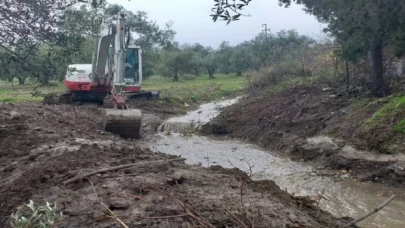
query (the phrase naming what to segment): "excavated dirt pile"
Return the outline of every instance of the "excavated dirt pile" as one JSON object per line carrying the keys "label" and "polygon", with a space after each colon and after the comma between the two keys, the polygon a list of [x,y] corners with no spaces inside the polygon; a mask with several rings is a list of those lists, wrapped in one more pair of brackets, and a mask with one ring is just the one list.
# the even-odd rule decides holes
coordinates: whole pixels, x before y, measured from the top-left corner
{"label": "excavated dirt pile", "polygon": [[405,187],[405,154],[388,155],[370,151],[374,149],[377,141],[386,140],[387,136],[382,132],[374,132],[372,136],[364,134],[358,125],[381,107],[371,106],[358,110],[354,110],[348,97],[325,84],[316,83],[311,86],[300,85],[272,95],[264,95],[248,96],[236,104],[223,109],[221,114],[209,123],[203,126],[202,133],[224,135],[248,141],[269,149],[288,154],[298,160],[310,160],[334,169],[344,169],[353,171],[353,175],[362,180],[383,183],[388,185]]}
{"label": "excavated dirt pile", "polygon": [[[37,204],[55,203],[65,216],[55,227],[125,227],[163,227],[340,227],[344,221],[336,219],[328,213],[321,211],[308,199],[294,197],[282,191],[271,181],[252,182],[243,172],[217,167],[206,168],[186,165],[181,158],[161,153],[155,153],[138,147],[142,140],[125,140],[101,130],[100,109],[96,106],[85,106],[45,105],[29,103],[30,104],[0,104],[0,227],[9,227],[11,213],[31,199]],[[159,122],[147,115],[143,124],[143,135],[153,134]],[[82,175],[103,169],[110,169],[88,176]],[[114,169],[111,168],[127,164],[126,168]]]}

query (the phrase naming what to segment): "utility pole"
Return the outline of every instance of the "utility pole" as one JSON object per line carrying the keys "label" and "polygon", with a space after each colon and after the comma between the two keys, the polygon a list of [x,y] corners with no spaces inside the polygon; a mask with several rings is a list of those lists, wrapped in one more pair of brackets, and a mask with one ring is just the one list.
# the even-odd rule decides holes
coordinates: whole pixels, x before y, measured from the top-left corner
{"label": "utility pole", "polygon": [[269,29],[267,29],[267,24],[263,24],[262,27],[263,27],[264,25],[265,29],[261,31],[265,32],[266,36],[269,34],[267,32],[271,30]]}

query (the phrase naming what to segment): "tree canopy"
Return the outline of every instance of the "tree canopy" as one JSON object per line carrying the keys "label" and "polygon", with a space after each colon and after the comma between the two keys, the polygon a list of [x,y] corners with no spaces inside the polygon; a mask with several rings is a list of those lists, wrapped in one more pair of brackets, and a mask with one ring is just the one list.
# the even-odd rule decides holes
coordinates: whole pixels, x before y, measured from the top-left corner
{"label": "tree canopy", "polygon": [[105,0],[40,0],[36,1],[26,0],[5,0],[0,2],[0,65],[2,77],[11,79],[17,77],[20,83],[24,83],[27,77],[35,78],[40,83],[47,84],[55,78],[62,79],[68,64],[79,63],[91,63],[93,43],[92,37],[98,29],[102,18],[122,11],[126,13],[129,27],[137,36],[132,37],[131,43],[141,46],[146,57],[144,63],[144,75],[154,74],[153,69],[157,59],[153,50],[157,47],[168,46],[172,43],[176,32],[171,28],[173,22],[169,22],[162,28],[155,22],[150,20],[146,12],[139,11],[135,13],[127,10],[119,5],[108,5]]}
{"label": "tree canopy", "polygon": [[[357,0],[353,1],[341,0],[279,0],[280,6],[288,7],[292,3],[302,4],[306,12],[313,15],[320,21],[328,24],[325,32],[333,36],[342,47],[342,57],[348,60],[354,61],[360,57],[369,53],[371,62],[372,71],[371,78],[373,95],[380,96],[384,94],[383,85],[383,52],[385,47],[390,48],[392,52],[397,56],[403,56],[405,52],[405,42],[403,41],[405,37],[405,21],[402,16],[405,11],[405,2],[393,0],[382,1],[376,0]],[[214,21],[221,20],[225,20],[228,24],[232,21],[239,20],[245,7],[250,4],[253,0],[235,0],[231,1],[223,0],[214,0],[214,5],[212,17]]]}

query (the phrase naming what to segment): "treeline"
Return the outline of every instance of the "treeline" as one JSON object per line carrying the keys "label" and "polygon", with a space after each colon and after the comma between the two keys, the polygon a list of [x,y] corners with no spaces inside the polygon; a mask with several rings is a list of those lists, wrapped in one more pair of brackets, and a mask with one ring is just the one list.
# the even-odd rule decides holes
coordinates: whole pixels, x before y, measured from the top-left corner
{"label": "treeline", "polygon": [[2,10],[0,17],[1,24],[0,29],[0,79],[11,81],[17,77],[20,84],[24,84],[26,79],[29,78],[43,85],[48,85],[57,80],[62,80],[69,64],[82,63],[91,63],[93,50],[93,36],[98,29],[101,19],[115,14],[121,10],[126,13],[128,26],[136,36],[131,37],[130,44],[140,45],[145,50],[144,61],[144,72],[148,75],[152,74],[157,58],[151,50],[168,46],[172,43],[176,32],[171,28],[173,23],[169,22],[163,27],[159,26],[156,22],[150,20],[146,12],[140,11],[135,13],[124,9],[119,5],[108,5],[105,0],[96,0],[83,4],[76,0],[40,0],[36,1],[26,0],[5,0],[0,3]]}
{"label": "treeline", "polygon": [[[348,21],[332,30],[331,26],[335,25],[336,21],[331,22],[324,37],[317,38],[300,35],[295,31],[291,30],[265,34],[259,34],[251,40],[235,45],[225,41],[217,47],[207,47],[198,43],[180,44],[174,41],[176,33],[172,28],[171,21],[162,27],[150,20],[145,12],[129,12],[119,5],[108,5],[105,0],[94,0],[89,4],[79,5],[77,0],[5,0],[0,3],[2,10],[0,32],[0,79],[12,81],[16,77],[21,85],[28,78],[47,86],[53,81],[63,79],[68,64],[81,63],[91,63],[93,48],[93,37],[102,18],[115,14],[121,10],[127,14],[128,26],[134,34],[129,43],[140,45],[143,50],[143,72],[146,77],[159,74],[177,81],[183,77],[206,75],[213,80],[216,73],[242,75],[246,75],[251,82],[250,87],[254,89],[286,80],[306,79],[326,79],[338,86],[344,85],[347,91],[353,94],[363,94],[370,90],[374,95],[387,94],[396,89],[400,90],[402,85],[403,63],[399,58],[404,52],[403,32],[397,17],[389,17],[390,21],[380,21],[381,18],[368,14],[370,10],[377,9],[379,4],[354,5],[369,18],[377,20],[372,23],[361,17],[361,22],[364,26]],[[382,32],[383,46],[378,46],[378,53],[370,51],[374,46],[355,38],[366,36],[360,30],[374,29],[373,25],[383,25],[393,23],[389,30]],[[338,6],[329,1],[330,5],[322,10],[331,10]],[[352,16],[351,12],[339,11],[341,17]],[[395,11],[396,16],[404,7],[401,3]],[[389,7],[394,6],[393,1],[389,0]],[[315,6],[305,4],[308,9]],[[381,33],[375,32],[371,36],[376,36]],[[381,11],[381,15],[386,15],[386,11]],[[343,32],[338,34],[340,27]]]}
{"label": "treeline", "polygon": [[296,31],[290,30],[281,32],[274,34],[260,34],[250,41],[246,41],[235,46],[231,46],[229,42],[223,41],[217,49],[210,47],[205,47],[198,43],[192,45],[188,44],[181,45],[175,43],[169,47],[158,50],[159,57],[156,70],[159,74],[172,77],[174,81],[178,81],[180,75],[190,75],[199,76],[202,72],[207,73],[209,78],[213,79],[215,73],[232,74],[239,76],[247,72],[258,71],[262,68],[272,66],[273,68],[271,73],[278,76],[286,75],[297,76],[308,76],[310,73],[307,65],[316,57],[311,55],[314,49],[316,41],[310,37],[299,35]]}
{"label": "treeline", "polygon": [[[68,65],[78,63],[92,63],[93,35],[97,32],[101,19],[117,13],[121,10],[126,13],[128,26],[134,34],[129,43],[140,45],[143,50],[143,70],[145,77],[157,74],[168,77],[172,77],[174,81],[178,81],[180,77],[190,75],[198,76],[204,73],[213,79],[216,73],[233,74],[239,76],[250,71],[257,71],[264,67],[273,66],[272,73],[279,75],[288,74],[298,76],[306,76],[310,74],[307,66],[313,57],[311,53],[316,42],[307,36],[302,36],[293,31],[285,31],[275,34],[259,34],[253,39],[234,46],[225,41],[217,48],[207,47],[197,43],[193,44],[180,44],[174,41],[175,33],[170,22],[162,28],[158,26],[156,22],[150,21],[147,14],[141,11],[135,13],[124,9],[119,5],[108,5],[105,0],[94,1],[90,4],[78,4],[73,0],[31,1],[23,0],[0,2],[5,12],[0,17],[4,24],[15,29],[12,30],[4,26],[0,27],[0,79],[11,81],[17,77],[20,84],[24,84],[26,79],[29,78],[41,84],[48,85],[57,80],[62,80]],[[44,24],[38,27],[34,26],[37,20]],[[54,12],[59,12],[59,16],[49,17]],[[12,8],[20,8],[19,13],[13,12]]]}
{"label": "treeline", "polygon": [[[369,79],[372,74],[372,60],[369,55],[359,55],[355,60],[347,57],[345,46],[332,36],[322,34],[317,37],[311,37],[298,34],[294,29],[275,33],[261,33],[251,40],[233,46],[224,40],[218,48],[206,47],[198,43],[180,45],[175,42],[164,48],[153,50],[157,57],[154,70],[154,74],[170,77],[175,81],[182,77],[198,76],[202,73],[207,73],[209,78],[213,78],[216,73],[226,74],[245,75],[249,81],[250,91],[254,92],[272,85],[286,81],[307,82],[322,81],[336,87],[341,88],[342,92],[346,92],[353,96],[372,96],[373,81]],[[383,64],[383,73],[385,81],[385,91],[394,92],[403,90],[405,67],[405,61],[397,57],[390,49],[386,49],[382,52]]]}
{"label": "treeline", "polygon": [[[393,59],[397,59],[405,56],[405,21],[403,16],[405,12],[405,1],[391,0],[378,1],[376,0],[354,0],[350,1],[344,0],[279,0],[279,5],[287,8],[292,4],[297,4],[302,5],[304,11],[316,17],[318,21],[328,25],[323,31],[330,36],[336,41],[337,53],[340,59],[346,62],[346,71],[355,73],[358,69],[362,69],[368,74],[369,78],[367,87],[371,90],[372,96],[378,97],[385,96],[392,93],[392,83],[397,84],[399,80],[398,78],[393,82],[390,76],[391,72],[386,66],[391,65]],[[233,1],[223,0],[213,0],[212,17],[213,21],[223,20],[230,24],[233,21],[240,20],[244,10],[247,5],[256,3],[254,0],[237,0]],[[350,69],[349,63],[358,65],[352,69]],[[351,74],[347,73],[348,79]],[[353,76],[359,77],[358,73]]]}

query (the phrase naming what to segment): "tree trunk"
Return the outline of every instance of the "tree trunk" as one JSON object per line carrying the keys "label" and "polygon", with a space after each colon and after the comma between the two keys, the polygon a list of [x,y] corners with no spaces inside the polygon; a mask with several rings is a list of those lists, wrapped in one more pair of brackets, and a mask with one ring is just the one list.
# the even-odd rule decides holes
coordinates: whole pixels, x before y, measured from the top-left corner
{"label": "tree trunk", "polygon": [[372,74],[371,72],[372,91],[372,95],[376,97],[380,97],[384,95],[383,90],[384,83],[383,78],[383,64],[382,47],[381,43],[380,43],[370,50],[371,66]]}
{"label": "tree trunk", "polygon": [[240,71],[236,71],[236,76],[242,76],[242,72]]}
{"label": "tree trunk", "polygon": [[345,62],[346,66],[346,88],[347,92],[349,92],[350,82],[349,80],[350,78],[349,68],[348,62],[347,58]]}
{"label": "tree trunk", "polygon": [[195,76],[199,76],[200,74],[199,73],[199,69],[197,68],[195,68],[194,71]]}
{"label": "tree trunk", "polygon": [[27,78],[24,78],[20,77],[22,78],[18,77],[19,86],[20,85],[24,85],[25,83],[25,79]]}
{"label": "tree trunk", "polygon": [[209,75],[209,79],[213,79],[214,78],[213,73],[212,71],[208,71]]}
{"label": "tree trunk", "polygon": [[175,82],[178,82],[179,81],[178,76],[178,70],[176,69],[177,70],[173,70],[173,78],[171,79]]}

